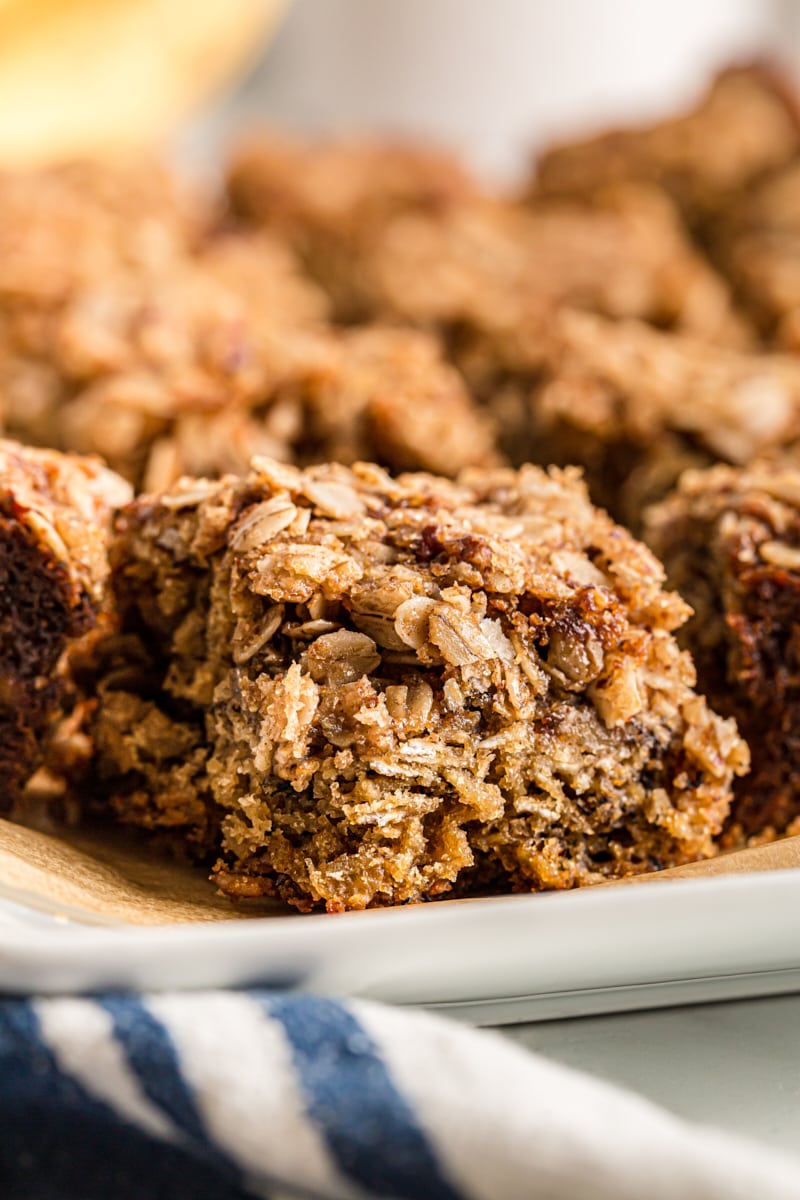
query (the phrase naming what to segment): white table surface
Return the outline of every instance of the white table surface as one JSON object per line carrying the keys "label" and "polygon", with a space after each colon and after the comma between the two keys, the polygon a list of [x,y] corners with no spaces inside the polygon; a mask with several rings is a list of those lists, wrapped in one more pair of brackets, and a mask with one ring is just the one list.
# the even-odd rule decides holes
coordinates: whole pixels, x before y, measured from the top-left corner
{"label": "white table surface", "polygon": [[685,1118],[740,1133],[800,1154],[800,995],[610,1015],[505,1027],[497,1031],[519,1044],[559,1062],[629,1088]]}

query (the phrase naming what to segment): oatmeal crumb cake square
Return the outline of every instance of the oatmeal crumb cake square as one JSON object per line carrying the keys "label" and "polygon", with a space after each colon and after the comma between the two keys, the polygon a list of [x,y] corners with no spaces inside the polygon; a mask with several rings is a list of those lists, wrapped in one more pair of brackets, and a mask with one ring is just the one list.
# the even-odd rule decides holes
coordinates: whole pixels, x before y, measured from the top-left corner
{"label": "oatmeal crumb cake square", "polygon": [[722,466],[685,473],[673,495],[648,514],[646,536],[665,562],[671,582],[694,608],[694,615],[680,635],[693,654],[702,688],[718,711],[735,716],[752,752],[752,772],[736,782],[729,839],[800,829],[800,471],[796,464],[778,460],[737,468]]}
{"label": "oatmeal crumb cake square", "polygon": [[0,429],[21,441],[84,454],[97,454],[140,489],[159,490],[182,476],[245,471],[253,452],[293,461],[376,459],[395,469],[429,469],[452,475],[468,464],[489,464],[496,459],[493,427],[431,335],[409,329],[336,329],[328,322],[329,304],[322,290],[303,273],[288,242],[261,230],[232,230],[221,224],[212,198],[186,200],[170,176],[150,161],[0,173]]}
{"label": "oatmeal crumb cake square", "polygon": [[692,110],[639,128],[626,128],[554,147],[537,161],[530,189],[533,197],[586,195],[601,186],[626,180],[646,180],[661,186],[675,198],[693,226],[702,230],[724,209],[730,197],[770,170],[783,166],[800,152],[800,116],[793,87],[772,64],[758,63],[729,67],[718,75]]}
{"label": "oatmeal crumb cake square", "polygon": [[800,360],[791,355],[736,351],[654,329],[639,321],[614,321],[589,313],[563,309],[553,318],[545,368],[537,384],[517,395],[517,453],[532,460],[583,466],[593,498],[634,530],[640,529],[645,505],[666,495],[685,468],[707,466],[719,460],[743,465],[756,455],[796,443],[800,435]]}
{"label": "oatmeal crumb cake square", "polygon": [[293,467],[258,458],[246,479],[185,480],[162,494],[141,496],[119,515],[112,552],[112,588],[122,626],[98,646],[94,789],[124,822],[161,831],[213,861],[215,882],[231,896],[277,895],[304,910],[323,905],[333,911],[489,890],[568,888],[704,857],[728,815],[732,778],[746,769],[748,754],[733,721],[718,718],[694,690],[694,667],[672,634],[690,612],[679,596],[664,592],[662,568],[647,549],[592,505],[575,471],[467,470],[455,484],[423,473],[393,478],[375,465]]}
{"label": "oatmeal crumb cake square", "polygon": [[242,143],[233,153],[227,171],[227,195],[233,215],[245,224],[268,229],[292,246],[311,276],[323,282],[338,318],[350,322],[369,319],[374,313],[360,273],[369,269],[367,255],[386,224],[405,213],[438,214],[444,219],[465,200],[482,194],[478,184],[455,157],[438,150],[386,139],[337,139],[305,140],[266,130]]}
{"label": "oatmeal crumb cake square", "polygon": [[788,164],[761,177],[750,186],[733,195],[709,236],[710,251],[733,286],[741,304],[767,342],[796,351],[800,345],[800,157],[795,157]]}
{"label": "oatmeal crumb cake square", "polygon": [[[234,156],[223,193],[192,194],[149,159],[0,172],[0,431],[16,441],[0,442],[0,760],[4,805],[16,805],[39,765],[97,810],[154,832],[213,867],[213,879],[230,896],[276,895],[303,910],[356,908],[488,891],[560,889],[694,860],[743,841],[799,829],[800,728],[795,720],[800,416],[800,127],[797,104],[777,72],[761,65],[727,69],[689,113],[554,148],[521,193],[492,195],[446,153],[385,142],[258,137]],[[660,562],[588,497],[662,553],[682,597],[666,591]]]}
{"label": "oatmeal crumb cake square", "polygon": [[[243,228],[257,228],[286,239],[329,298],[338,321],[390,320],[437,332],[479,396],[486,399],[509,372],[517,376],[539,368],[543,324],[554,307],[570,303],[615,317],[635,317],[723,344],[746,346],[752,333],[733,305],[729,286],[689,237],[678,209],[666,193],[649,183],[624,183],[598,189],[591,194],[551,198],[525,204],[466,185],[431,190],[432,155],[425,156],[415,184],[407,152],[392,146],[357,146],[360,169],[354,173],[354,146],[334,140],[320,144],[265,138],[234,159],[228,176],[233,209]],[[329,190],[311,190],[308,180],[319,175]],[[395,186],[400,172],[406,186],[400,193]],[[372,157],[375,168],[370,174],[364,166]],[[441,158],[441,175],[450,161]]]}
{"label": "oatmeal crumb cake square", "polygon": [[8,441],[0,441],[0,781],[0,807],[9,809],[42,759],[43,740],[60,712],[68,674],[59,670],[60,660],[72,643],[98,626],[106,607],[105,585],[108,573],[107,548],[113,507],[130,499],[130,487],[97,462],[21,446]]}

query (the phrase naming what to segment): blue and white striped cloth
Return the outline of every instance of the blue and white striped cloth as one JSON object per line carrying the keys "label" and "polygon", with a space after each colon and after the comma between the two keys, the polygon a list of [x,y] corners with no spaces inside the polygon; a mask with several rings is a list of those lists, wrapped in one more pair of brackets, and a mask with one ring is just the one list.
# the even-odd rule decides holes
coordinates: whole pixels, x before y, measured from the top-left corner
{"label": "blue and white striped cloth", "polygon": [[528,1054],[493,1034],[471,1030],[421,1013],[309,996],[254,991],[0,1001],[0,1196],[5,1200],[238,1200],[250,1197],[423,1200],[785,1200],[800,1198],[800,1162],[708,1129],[692,1128],[634,1096]]}

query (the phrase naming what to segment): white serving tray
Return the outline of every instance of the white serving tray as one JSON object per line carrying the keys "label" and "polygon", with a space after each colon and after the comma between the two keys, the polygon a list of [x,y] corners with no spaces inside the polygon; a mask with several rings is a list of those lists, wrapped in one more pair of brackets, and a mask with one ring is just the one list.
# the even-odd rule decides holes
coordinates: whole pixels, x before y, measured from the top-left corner
{"label": "white serving tray", "polygon": [[800,991],[800,869],[691,880],[653,880],[644,885],[604,886],[566,893],[453,901],[332,916],[284,915],[257,919],[141,928],[105,922],[76,911],[46,912],[23,893],[0,886],[0,992],[45,994],[120,989],[152,990],[211,987],[278,986],[432,1007],[482,1024],[525,1021],[722,999]]}

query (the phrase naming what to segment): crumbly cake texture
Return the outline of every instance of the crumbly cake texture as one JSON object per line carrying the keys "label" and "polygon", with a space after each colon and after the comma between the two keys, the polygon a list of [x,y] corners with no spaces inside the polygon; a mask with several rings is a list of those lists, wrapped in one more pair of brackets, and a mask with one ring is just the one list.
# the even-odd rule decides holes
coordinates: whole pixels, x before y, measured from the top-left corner
{"label": "crumbly cake texture", "polygon": [[[474,402],[460,374],[444,357],[436,338],[408,328],[366,326],[346,330],[325,342],[326,357],[298,388],[284,388],[278,399],[285,430],[291,434],[282,457],[303,465],[329,460],[348,465],[360,460],[374,459],[397,470],[420,468],[452,477],[469,465],[489,466],[499,462],[494,417]],[[239,460],[240,473],[246,471],[247,460]]]}
{"label": "crumbly cake texture", "polygon": [[[413,189],[406,173],[402,204],[390,184],[391,203],[379,193],[365,217],[371,183],[364,171],[365,151],[354,170],[350,146],[268,143],[233,163],[230,185],[235,209],[248,221],[272,232],[289,230],[311,274],[330,296],[335,314],[345,322],[355,314],[435,333],[472,392],[494,421],[499,447],[509,461],[584,465],[596,499],[635,524],[642,501],[664,494],[687,464],[709,462],[715,437],[718,412],[736,418],[728,439],[746,437],[761,418],[743,411],[742,377],[793,375],[790,366],[747,361],[755,335],[734,304],[729,285],[692,242],[674,201],[653,182],[610,183],[583,197],[542,198],[527,205],[454,186],[433,205],[424,171]],[[344,182],[322,217],[304,174],[291,167],[300,158],[331,174],[337,161]],[[700,418],[687,411],[686,388],[696,386],[715,397],[702,402]],[[764,425],[784,426],[774,409],[786,407],[780,396],[763,416]],[[623,422],[615,430],[617,391],[622,394]],[[332,270],[331,245],[346,249]],[[699,451],[695,430],[682,427],[702,421]],[[714,346],[734,354],[715,356]],[[731,381],[736,395],[725,398]],[[655,328],[651,342],[645,324]]]}
{"label": "crumbly cake texture", "polygon": [[686,114],[641,128],[623,129],[553,148],[538,160],[530,189],[532,196],[584,196],[605,185],[626,180],[648,180],[666,189],[678,202],[692,223],[702,227],[724,209],[731,197],[769,171],[787,163],[800,152],[800,122],[793,90],[773,67],[758,64],[731,68],[720,73],[698,105]]}
{"label": "crumbly cake texture", "polygon": [[169,192],[168,179],[154,174],[148,192],[141,183],[129,212],[119,195],[128,176],[98,167],[0,177],[0,250],[9,242],[9,255],[0,257],[0,414],[5,432],[24,441],[101,457],[138,487],[159,491],[181,476],[245,471],[253,452],[294,461],[377,459],[397,469],[418,468],[453,474],[466,465],[492,462],[494,437],[489,417],[479,412],[462,381],[429,336],[411,331],[368,329],[340,333],[326,324],[329,306],[321,290],[302,274],[289,247],[266,233],[212,230],[211,215],[195,202],[193,223]]}
{"label": "crumbly cake texture", "polygon": [[644,506],[668,493],[684,469],[723,460],[742,465],[756,455],[796,442],[800,434],[800,362],[791,355],[738,352],[654,329],[636,321],[611,321],[593,314],[563,309],[554,320],[546,370],[539,382],[525,394],[516,416],[518,452],[541,461],[583,465],[593,497],[631,527],[639,529]]}
{"label": "crumbly cake texture", "polygon": [[98,703],[93,726],[97,794],[125,822],[164,832],[201,855],[217,857],[213,879],[230,896],[277,895],[304,910],[323,905],[334,911],[492,889],[541,890],[592,883],[708,856],[728,812],[732,777],[747,768],[747,751],[732,721],[718,718],[694,691],[694,667],[671,633],[689,614],[683,600],[662,590],[662,570],[648,550],[591,505],[576,473],[534,468],[469,471],[456,484],[428,475],[389,476],[375,465],[294,468],[258,458],[246,480],[185,481],[161,496],[142,496],[119,516],[112,554],[112,580],[122,628],[99,647]]}
{"label": "crumbly cake texture", "polygon": [[[233,268],[226,248],[215,248],[201,259],[177,258],[162,275],[116,270],[78,289],[56,306],[0,310],[0,325],[5,325],[6,353],[0,360],[0,377],[4,385],[6,428],[19,438],[84,453],[96,453],[138,485],[147,478],[154,453],[164,462],[166,445],[184,458],[177,473],[194,467],[184,445],[190,437],[183,432],[227,409],[241,420],[261,399],[268,403],[272,392],[308,363],[309,371],[319,356],[315,341],[308,342],[299,318],[290,328],[272,317],[260,323],[249,314],[260,311],[248,294],[231,287],[216,275],[216,256],[222,258],[221,275]],[[291,288],[282,254],[263,244],[253,248],[262,269],[262,295],[272,287],[281,297]],[[220,446],[221,466],[225,467],[225,448]]]}
{"label": "crumbly cake texture", "polygon": [[665,560],[671,585],[679,588],[696,612],[682,634],[694,657],[702,688],[720,711],[735,716],[752,752],[752,772],[737,782],[728,839],[734,844],[743,837],[787,832],[800,816],[800,490],[800,469],[781,461],[758,463],[739,469],[723,466],[685,473],[677,490],[648,515],[647,537]]}
{"label": "crumbly cake texture", "polygon": [[70,644],[94,628],[102,616],[108,564],[107,553],[112,507],[130,500],[130,490],[122,480],[94,461],[26,448],[8,441],[0,441],[0,780],[0,805],[7,811],[18,798],[24,784],[42,760],[42,740],[60,711],[65,679],[59,675],[58,664]]}
{"label": "crumbly cake texture", "polygon": [[[157,491],[184,474],[213,475],[246,470],[251,454],[258,452],[290,461],[376,458],[397,468],[426,467],[453,474],[466,464],[491,461],[494,442],[490,416],[480,412],[463,381],[429,336],[414,331],[370,329],[342,332],[275,321],[270,313],[263,323],[241,297],[192,267],[185,268],[155,288],[114,288],[79,298],[45,333],[46,342],[35,362],[15,363],[7,424],[16,435],[84,453],[96,453],[138,486]],[[31,392],[44,399],[27,373],[41,364],[57,376],[47,405],[30,406]]]}

